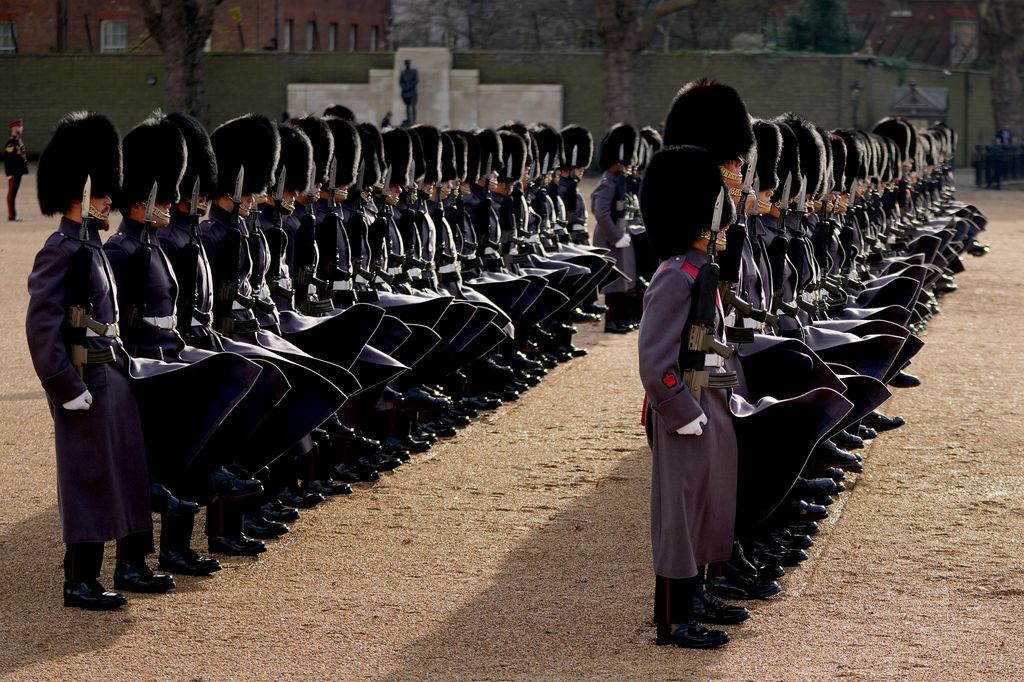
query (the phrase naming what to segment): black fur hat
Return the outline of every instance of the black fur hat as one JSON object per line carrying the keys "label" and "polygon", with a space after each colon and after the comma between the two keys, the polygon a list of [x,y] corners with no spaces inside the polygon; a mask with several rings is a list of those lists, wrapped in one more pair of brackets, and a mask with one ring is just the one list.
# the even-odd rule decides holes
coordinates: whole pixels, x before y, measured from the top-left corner
{"label": "black fur hat", "polygon": [[660,150],[664,145],[663,139],[661,133],[655,128],[651,126],[646,126],[640,130],[641,138],[647,143],[650,150],[649,156],[652,156]]}
{"label": "black fur hat", "polygon": [[364,170],[363,183],[365,187],[370,187],[382,181],[383,177],[385,164],[383,150],[383,143],[380,131],[371,123],[359,123],[357,127],[361,145],[361,153]]}
{"label": "black fur hat", "polygon": [[280,151],[280,139],[274,122],[260,114],[247,114],[220,125],[211,134],[211,143],[217,158],[218,172],[217,188],[213,196],[229,196],[233,194],[237,175],[240,167],[244,167],[242,194],[260,194],[273,187]]}
{"label": "black fur hat", "polygon": [[855,132],[846,130],[838,130],[835,134],[841,138],[844,144],[845,155],[845,163],[843,171],[843,185],[836,188],[844,192],[848,190],[854,179],[864,177],[863,163],[864,157],[861,139]]}
{"label": "black fur hat", "polygon": [[166,115],[166,118],[176,125],[183,136],[187,149],[187,161],[185,171],[179,186],[179,198],[190,199],[196,176],[200,179],[200,195],[211,195],[216,187],[218,171],[216,160],[208,134],[204,126],[195,117],[183,113],[175,112]]}
{"label": "black fur hat", "polygon": [[497,166],[498,180],[502,182],[513,182],[521,179],[524,173],[527,160],[527,144],[525,139],[511,130],[501,130],[499,133],[502,146],[502,155]]}
{"label": "black fur hat", "polygon": [[308,137],[299,126],[287,123],[278,124],[278,130],[281,141],[281,151],[276,177],[280,177],[282,170],[286,170],[284,177],[284,191],[306,194],[314,175],[314,149]]}
{"label": "black fur hat", "polygon": [[[824,177],[826,162],[824,144],[813,123],[809,122],[794,113],[790,113],[782,115],[797,137],[800,162],[800,168],[802,176],[807,178],[807,196],[812,197],[817,195],[824,183]],[[794,177],[793,186],[794,195],[799,191],[801,177]]]}
{"label": "black fur hat", "polygon": [[412,154],[412,140],[406,129],[396,128],[385,131],[382,135],[386,162],[391,168],[391,184],[401,187],[408,187],[414,183],[414,170]]}
{"label": "black fur hat", "polygon": [[326,121],[334,141],[334,156],[337,161],[336,178],[336,187],[343,187],[350,185],[355,181],[361,156],[361,147],[359,134],[354,125],[347,120],[334,117],[325,117]]}
{"label": "black fur hat", "polygon": [[901,160],[914,156],[914,151],[917,151],[912,148],[912,127],[901,118],[889,117],[881,120],[875,125],[871,132],[890,139],[896,142],[902,155]]}
{"label": "black fur hat", "polygon": [[599,169],[606,172],[613,164],[620,163],[632,166],[636,161],[638,142],[638,135],[636,129],[630,124],[620,123],[612,126],[607,132],[602,140],[599,152]]}
{"label": "black fur hat", "polygon": [[475,135],[466,131],[460,130],[454,131],[458,139],[460,139],[464,145],[465,163],[464,169],[460,170],[460,179],[471,184],[476,182],[480,175],[480,145]]}
{"label": "black fur hat", "polygon": [[451,179],[464,180],[467,178],[468,155],[467,136],[465,132],[460,130],[450,129],[444,132],[452,143],[452,162],[454,169],[454,177]]}
{"label": "black fur hat", "polygon": [[[410,132],[418,136],[422,153],[423,182],[438,182],[441,178],[441,152],[440,131],[434,126],[418,124],[410,128]],[[421,175],[417,171],[417,176]]]}
{"label": "black fur hat", "polygon": [[498,170],[501,166],[503,156],[502,139],[497,132],[491,129],[484,129],[476,133],[475,137],[479,144],[479,157],[480,169],[479,173],[480,177],[485,177],[491,170]]}
{"label": "black fur hat", "polygon": [[328,179],[328,168],[330,160],[334,157],[334,139],[328,124],[324,119],[310,115],[292,119],[291,122],[303,131],[312,145],[315,181],[325,187]]}
{"label": "black fur hat", "polygon": [[356,124],[356,117],[351,109],[343,105],[337,104],[327,107],[323,113],[323,117],[334,117]]}
{"label": "black fur hat", "polygon": [[60,121],[39,160],[37,174],[37,194],[41,212],[49,217],[69,210],[72,202],[81,201],[86,177],[91,177],[91,190],[93,197],[116,196],[122,184],[122,156],[120,135],[112,121],[102,114],[82,111],[67,114]]}
{"label": "black fur hat", "polygon": [[591,134],[587,129],[575,124],[570,124],[561,130],[562,143],[565,168],[588,168],[593,160],[594,142]]}
{"label": "black fur hat", "polygon": [[460,143],[457,143],[454,135],[449,132],[441,132],[440,137],[440,181],[447,182],[460,178],[458,163],[456,159],[457,153],[462,155],[462,164],[464,168],[464,153]]}
{"label": "black fur hat", "polygon": [[157,183],[157,203],[177,204],[179,197],[179,186],[185,170],[187,158],[186,143],[178,127],[159,112],[155,113],[130,130],[122,139],[124,182],[115,199],[115,205],[122,215],[127,214],[134,202],[147,202],[153,183]]}
{"label": "black fur hat", "polygon": [[758,180],[758,185],[761,190],[775,189],[780,183],[778,171],[779,162],[782,149],[782,134],[777,125],[769,121],[757,119],[752,122],[752,128],[755,136],[757,156],[755,173]]}
{"label": "black fur hat", "polygon": [[538,150],[538,157],[535,166],[538,173],[546,173],[561,167],[563,163],[562,158],[563,154],[562,139],[558,132],[548,124],[536,124],[531,131]]}
{"label": "black fur hat", "polygon": [[418,131],[408,128],[412,156],[414,180],[416,184],[422,183],[426,171],[423,153],[423,146]]}
{"label": "black fur hat", "polygon": [[718,163],[723,164],[740,159],[746,159],[755,140],[746,107],[736,90],[729,86],[713,80],[699,79],[687,84],[676,94],[665,120],[663,139],[665,145],[677,146],[687,144],[704,146]]}
{"label": "black fur hat", "polygon": [[825,138],[831,148],[831,170],[832,174],[833,190],[839,192],[845,191],[848,185],[849,180],[845,175],[848,151],[844,140],[840,135],[832,133],[826,133],[827,137]]}
{"label": "black fur hat", "polygon": [[[771,121],[779,130],[782,142],[781,151],[777,168],[778,182],[771,199],[776,202],[782,201],[788,203],[791,197],[799,191],[801,179],[801,169],[799,145],[796,135],[793,131],[792,127],[779,118]],[[790,197],[783,198],[781,194],[787,179],[791,177]]]}
{"label": "black fur hat", "polygon": [[725,192],[720,227],[730,225],[735,218],[735,209],[728,195],[716,160],[703,147],[687,146],[665,147],[651,157],[643,177],[639,195],[640,208],[646,230],[655,253],[661,261],[685,253],[700,236],[703,231],[711,227],[715,204],[720,194]]}

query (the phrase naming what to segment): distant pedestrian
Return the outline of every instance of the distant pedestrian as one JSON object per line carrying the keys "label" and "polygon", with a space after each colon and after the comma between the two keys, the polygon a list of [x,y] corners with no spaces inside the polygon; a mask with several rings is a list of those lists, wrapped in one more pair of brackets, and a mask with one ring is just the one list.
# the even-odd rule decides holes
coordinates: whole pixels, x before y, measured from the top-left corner
{"label": "distant pedestrian", "polygon": [[23,129],[23,121],[20,119],[9,122],[8,126],[11,136],[5,145],[3,154],[4,160],[5,172],[8,177],[7,209],[8,213],[8,220],[18,222],[22,220],[16,209],[16,199],[22,176],[28,173],[28,167],[26,149],[21,137]]}

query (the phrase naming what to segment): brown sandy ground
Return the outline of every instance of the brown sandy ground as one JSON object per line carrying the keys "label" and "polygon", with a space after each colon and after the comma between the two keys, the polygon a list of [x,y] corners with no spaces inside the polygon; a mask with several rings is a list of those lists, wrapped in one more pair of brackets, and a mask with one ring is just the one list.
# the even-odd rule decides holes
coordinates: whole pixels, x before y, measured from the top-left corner
{"label": "brown sandy ground", "polygon": [[97,614],[62,608],[51,422],[24,341],[25,281],[34,254],[55,222],[38,216],[31,175],[23,190],[24,224],[0,224],[0,284],[9,304],[0,309],[0,462],[0,677],[5,679],[216,680],[238,679],[521,680],[588,679],[1024,679],[1021,554],[1024,538],[1023,365],[1018,318],[1024,250],[1023,193],[961,193],[989,213],[991,255],[974,260],[926,334],[928,344],[913,366],[925,386],[897,394],[885,408],[910,420],[903,430],[882,436],[866,450],[866,469],[852,493],[843,493],[806,563],[783,579],[783,595],[752,606],[753,619],[733,629],[734,643],[712,653],[655,647],[649,617],[652,587],[648,530],[648,454],[638,422],[641,393],[636,375],[635,336],[612,337],[587,324],[579,336],[591,355],[560,367],[521,400],[487,416],[382,481],[309,512],[259,560],[227,558],[224,570],[211,579],[179,578],[177,590],[165,596],[137,596],[119,613]]}

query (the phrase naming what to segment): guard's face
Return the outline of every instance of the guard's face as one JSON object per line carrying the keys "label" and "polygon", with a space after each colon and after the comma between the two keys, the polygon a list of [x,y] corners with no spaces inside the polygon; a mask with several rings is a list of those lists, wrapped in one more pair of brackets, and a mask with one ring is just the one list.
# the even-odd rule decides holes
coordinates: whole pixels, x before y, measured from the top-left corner
{"label": "guard's face", "polygon": [[99,230],[104,231],[109,229],[109,217],[112,201],[109,196],[98,197],[96,196],[90,196],[88,211],[88,215],[94,220],[94,224]]}
{"label": "guard's face", "polygon": [[159,229],[165,227],[170,223],[170,214],[169,212],[171,204],[170,202],[161,202],[154,205],[153,218],[153,229]]}
{"label": "guard's face", "polygon": [[774,188],[759,191],[751,211],[751,215],[762,215],[770,213],[771,209],[771,198]]}

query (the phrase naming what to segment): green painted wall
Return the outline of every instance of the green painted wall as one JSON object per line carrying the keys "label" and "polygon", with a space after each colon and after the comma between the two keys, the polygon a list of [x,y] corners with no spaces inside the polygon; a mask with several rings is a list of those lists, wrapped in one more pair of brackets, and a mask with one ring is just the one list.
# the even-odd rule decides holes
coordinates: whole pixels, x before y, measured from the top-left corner
{"label": "green painted wall", "polygon": [[[794,109],[826,127],[851,126],[854,120],[849,85],[858,79],[864,87],[858,109],[858,122],[864,126],[886,115],[891,87],[915,81],[921,86],[949,87],[951,107],[949,122],[961,132],[961,164],[968,146],[989,141],[994,133],[987,72],[955,72],[948,76],[936,69],[864,66],[845,56],[717,53],[643,54],[639,60],[636,86],[638,123],[659,123],[679,86],[694,78],[711,76],[735,86],[743,95],[752,114],[766,117]],[[106,112],[125,131],[163,103],[162,66],[160,56],[92,55],[42,55],[0,57],[0,117],[5,121],[18,116],[27,120],[25,140],[31,154],[40,152],[57,120],[67,111],[86,108]],[[227,119],[251,111],[278,118],[286,107],[286,85],[290,82],[367,82],[370,68],[391,68],[394,56],[388,53],[312,54],[211,54],[206,63],[211,122],[215,125]],[[561,83],[565,87],[564,120],[581,123],[599,134],[601,123],[601,54],[593,53],[482,52],[453,54],[453,68],[479,70],[481,83]],[[157,76],[157,85],[147,85],[149,75]]]}

